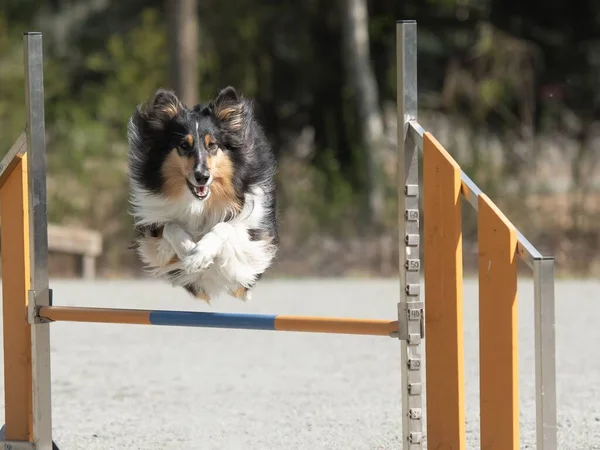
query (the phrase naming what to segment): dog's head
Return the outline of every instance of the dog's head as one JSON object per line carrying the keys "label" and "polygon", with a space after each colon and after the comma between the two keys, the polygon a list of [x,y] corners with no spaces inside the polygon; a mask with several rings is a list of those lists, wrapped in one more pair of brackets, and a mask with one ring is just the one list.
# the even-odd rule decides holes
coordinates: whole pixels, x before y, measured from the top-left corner
{"label": "dog's head", "polygon": [[130,162],[131,175],[137,183],[146,189],[170,199],[180,199],[186,195],[192,200],[218,202],[236,202],[234,182],[236,160],[241,159],[247,145],[252,112],[251,104],[240,96],[233,87],[227,87],[221,91],[212,102],[188,109],[172,91],[159,89],[147,103],[138,107],[129,122]]}

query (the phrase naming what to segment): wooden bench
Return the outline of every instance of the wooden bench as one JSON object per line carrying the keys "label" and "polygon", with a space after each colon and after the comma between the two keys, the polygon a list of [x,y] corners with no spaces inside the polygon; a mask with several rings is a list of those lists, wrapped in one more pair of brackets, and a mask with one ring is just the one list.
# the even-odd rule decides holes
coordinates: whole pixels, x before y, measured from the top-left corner
{"label": "wooden bench", "polygon": [[81,276],[86,279],[93,279],[96,275],[96,259],[102,252],[102,234],[93,230],[81,228],[77,228],[52,224],[48,224],[48,242],[49,252],[61,253],[79,256],[81,259]]}
{"label": "wooden bench", "polygon": [[101,233],[90,229],[52,224],[48,224],[48,246],[49,254],[60,254],[74,256],[79,259],[79,276],[88,279],[94,279],[96,275],[96,259],[102,252],[102,245],[103,241]]}

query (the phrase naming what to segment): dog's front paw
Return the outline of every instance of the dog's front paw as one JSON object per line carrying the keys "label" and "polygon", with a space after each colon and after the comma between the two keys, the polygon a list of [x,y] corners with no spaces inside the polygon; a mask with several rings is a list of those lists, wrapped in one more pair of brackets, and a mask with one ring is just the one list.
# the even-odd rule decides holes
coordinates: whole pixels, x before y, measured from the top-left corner
{"label": "dog's front paw", "polygon": [[203,271],[207,269],[213,264],[215,256],[207,253],[203,251],[197,251],[195,248],[182,262],[182,267],[185,272],[191,275]]}
{"label": "dog's front paw", "polygon": [[213,233],[209,233],[201,239],[182,261],[183,270],[188,274],[194,274],[206,270],[213,264],[215,259],[222,249],[223,241],[219,235]]}

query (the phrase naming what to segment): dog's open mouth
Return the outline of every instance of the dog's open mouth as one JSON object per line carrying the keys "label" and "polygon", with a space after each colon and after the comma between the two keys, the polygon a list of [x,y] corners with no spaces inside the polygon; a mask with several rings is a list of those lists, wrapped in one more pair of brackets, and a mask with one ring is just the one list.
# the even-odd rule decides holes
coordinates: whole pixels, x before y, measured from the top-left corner
{"label": "dog's open mouth", "polygon": [[210,189],[209,185],[205,185],[199,186],[191,184],[188,180],[188,186],[193,195],[197,198],[201,200],[202,200],[206,199],[209,195],[210,193]]}

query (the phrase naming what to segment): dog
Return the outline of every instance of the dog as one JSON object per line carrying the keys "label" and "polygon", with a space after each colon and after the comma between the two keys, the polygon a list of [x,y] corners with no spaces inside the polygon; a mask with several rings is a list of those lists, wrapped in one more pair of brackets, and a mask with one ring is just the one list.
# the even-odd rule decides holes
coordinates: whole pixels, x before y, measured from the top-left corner
{"label": "dog", "polygon": [[263,129],[256,119],[252,102],[240,95],[234,87],[229,86],[219,91],[214,100],[188,108],[171,89],[158,89],[148,101],[137,106],[128,123],[127,135],[129,144],[128,173],[130,192],[130,210],[137,233],[133,246],[149,273],[176,286],[181,286],[194,297],[208,302],[225,293],[242,300],[249,300],[254,286],[272,264],[279,245],[275,176],[277,172],[276,157]]}

